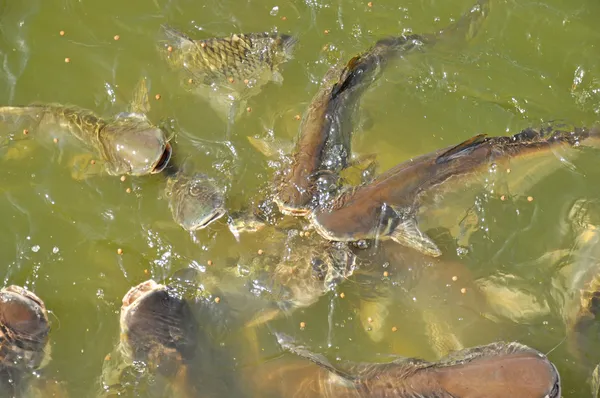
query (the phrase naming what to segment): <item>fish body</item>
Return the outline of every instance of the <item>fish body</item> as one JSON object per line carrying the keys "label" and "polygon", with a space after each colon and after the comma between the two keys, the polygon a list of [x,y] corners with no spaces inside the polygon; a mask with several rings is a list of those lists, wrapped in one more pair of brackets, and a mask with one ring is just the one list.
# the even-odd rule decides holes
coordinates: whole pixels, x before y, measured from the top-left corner
{"label": "fish body", "polygon": [[219,114],[229,116],[236,103],[243,101],[257,94],[265,84],[271,81],[281,82],[282,78],[279,70],[282,64],[291,59],[296,40],[293,36],[274,33],[263,33],[233,34],[227,37],[210,38],[201,40],[193,39],[171,27],[164,25],[162,29],[165,37],[161,42],[162,46],[160,50],[171,67],[185,72],[187,76],[185,85],[201,96],[206,98]]}
{"label": "fish body", "polygon": [[[294,345],[287,336],[277,334],[280,344],[284,349],[297,355],[305,361],[295,361],[297,367],[304,367],[300,378],[289,377],[281,372],[286,370],[285,364],[272,371],[269,382],[272,390],[298,391],[292,395],[280,395],[301,398],[323,397],[328,398],[356,398],[360,397],[379,398],[411,398],[416,397],[439,398],[503,398],[507,396],[523,398],[559,398],[561,394],[561,380],[555,366],[541,353],[531,348],[515,342],[509,343],[500,342],[458,351],[437,362],[429,362],[414,358],[401,358],[389,363],[373,364],[355,364],[343,361],[343,369],[335,367],[322,355],[314,354],[303,347]],[[284,381],[279,382],[278,377],[287,377],[288,385]],[[311,366],[308,361],[313,362],[317,366]],[[269,386],[265,386],[268,392]]]}
{"label": "fish body", "polygon": [[66,106],[58,104],[35,104],[30,106],[18,107],[0,107],[0,119],[26,118],[34,122],[34,129],[43,130],[50,126],[56,126],[68,132],[87,147],[94,151],[105,164],[106,172],[111,175],[121,175],[126,174],[136,176],[158,173],[168,164],[171,154],[171,147],[163,131],[150,123],[144,115],[137,113],[129,113],[118,115],[110,119],[101,118],[91,111],[73,106]]}
{"label": "fish body", "polygon": [[353,128],[352,117],[356,112],[362,94],[378,79],[389,62],[426,45],[432,45],[445,38],[466,30],[471,32],[470,38],[475,35],[488,13],[489,2],[485,0],[480,2],[452,26],[434,34],[398,36],[381,39],[370,49],[352,58],[341,71],[338,67],[331,68],[324,78],[322,86],[311,102],[304,115],[290,167],[277,184],[275,199],[282,213],[297,216],[307,216],[318,202],[326,201],[332,194],[329,181],[325,178],[324,189],[319,189],[316,182],[321,174],[337,176],[347,166],[351,153],[352,132]]}
{"label": "fish body", "polygon": [[544,157],[557,164],[562,164],[553,154],[557,151],[588,145],[597,147],[600,135],[600,129],[577,128],[570,131],[555,130],[551,128],[547,131],[528,129],[509,137],[487,137],[483,135],[476,136],[458,145],[426,154],[399,164],[374,179],[371,183],[349,190],[338,197],[332,208],[320,208],[313,212],[310,217],[316,231],[330,241],[354,241],[364,239],[390,239],[434,257],[441,255],[441,251],[433,241],[419,230],[416,215],[426,196],[434,199],[449,191],[457,190],[461,192],[471,184],[481,183],[489,173],[490,167],[510,171],[512,161],[533,161],[534,167],[526,170],[528,179],[533,180],[538,171],[540,176],[553,170],[547,167]]}

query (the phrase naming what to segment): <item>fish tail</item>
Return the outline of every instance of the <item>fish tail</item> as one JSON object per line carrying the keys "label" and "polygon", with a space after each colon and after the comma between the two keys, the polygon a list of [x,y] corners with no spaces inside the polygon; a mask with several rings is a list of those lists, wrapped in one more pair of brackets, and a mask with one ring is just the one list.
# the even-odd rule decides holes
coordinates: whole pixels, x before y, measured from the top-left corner
{"label": "fish tail", "polygon": [[283,52],[287,55],[291,56],[296,45],[298,41],[298,38],[294,36],[286,34],[283,34],[279,35],[281,41],[281,45]]}
{"label": "fish tail", "polygon": [[439,31],[431,38],[436,41],[441,40],[445,40],[451,37],[454,39],[460,39],[463,43],[467,43],[474,39],[481,29],[489,14],[491,7],[491,0],[478,0],[473,6],[454,23]]}

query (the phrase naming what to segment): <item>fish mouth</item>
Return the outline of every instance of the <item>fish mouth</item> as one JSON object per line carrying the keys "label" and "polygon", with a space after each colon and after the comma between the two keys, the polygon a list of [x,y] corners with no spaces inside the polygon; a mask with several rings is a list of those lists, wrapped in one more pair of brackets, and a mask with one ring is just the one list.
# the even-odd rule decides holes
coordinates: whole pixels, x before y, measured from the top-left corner
{"label": "fish mouth", "polygon": [[155,174],[159,173],[164,170],[167,166],[171,158],[172,154],[172,148],[171,144],[167,142],[165,146],[165,148],[161,156],[151,172],[151,174]]}
{"label": "fish mouth", "polygon": [[202,220],[202,222],[195,225],[191,228],[188,230],[193,231],[203,229],[205,228],[212,223],[217,220],[224,216],[227,212],[223,209],[219,209],[214,211],[210,217]]}
{"label": "fish mouth", "polygon": [[122,309],[128,309],[137,302],[138,302],[145,296],[151,292],[159,289],[163,287],[162,285],[156,283],[154,280],[150,279],[137,285],[138,286],[133,287],[127,292],[123,298],[122,303]]}
{"label": "fish mouth", "polygon": [[277,205],[279,209],[282,214],[297,217],[304,217],[311,213],[311,209],[303,207],[295,207],[290,205],[283,202],[278,198],[275,198],[274,201]]}
{"label": "fish mouth", "polygon": [[15,285],[11,285],[7,287],[0,290],[0,293],[8,293],[12,294],[17,295],[34,303],[38,307],[42,309],[45,313],[46,309],[44,302],[36,295],[32,292],[26,289]]}

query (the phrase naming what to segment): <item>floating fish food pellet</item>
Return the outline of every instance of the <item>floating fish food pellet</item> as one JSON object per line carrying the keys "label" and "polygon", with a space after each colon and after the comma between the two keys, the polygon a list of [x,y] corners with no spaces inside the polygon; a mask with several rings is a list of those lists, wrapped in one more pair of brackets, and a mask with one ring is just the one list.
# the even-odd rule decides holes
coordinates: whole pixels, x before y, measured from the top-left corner
{"label": "floating fish food pellet", "polygon": [[160,94],[156,94],[155,97],[156,100],[160,100],[161,99],[161,95]]}
{"label": "floating fish food pellet", "polygon": [[208,266],[212,266],[213,264],[212,260],[208,260],[207,263]]}
{"label": "floating fish food pellet", "polygon": [[59,32],[60,36],[64,36],[65,34],[65,32],[66,31],[62,30]]}
{"label": "floating fish food pellet", "polygon": [[131,193],[132,192],[131,188],[127,188],[126,191],[126,193]]}
{"label": "floating fish food pellet", "polygon": [[125,177],[124,175],[120,177],[120,181],[124,182],[125,180],[126,182],[126,175]]}
{"label": "floating fish food pellet", "polygon": [[215,297],[214,301],[218,304],[220,302],[220,298],[219,297]]}
{"label": "floating fish food pellet", "polygon": [[119,35],[115,35],[114,38],[115,41],[117,41],[121,38],[120,37]]}
{"label": "floating fish food pellet", "polygon": [[396,332],[398,330],[396,326],[393,326],[392,328],[392,332]]}
{"label": "floating fish food pellet", "polygon": [[65,57],[65,61],[64,59],[65,63],[70,63],[70,58],[67,57],[66,59]]}
{"label": "floating fish food pellet", "polygon": [[58,143],[58,138],[54,138],[53,141],[54,143]]}
{"label": "floating fish food pellet", "polygon": [[465,294],[467,290],[465,289],[467,288],[461,288],[461,293],[464,294]]}
{"label": "floating fish food pellet", "polygon": [[122,255],[123,254],[123,250],[120,248],[117,249],[117,254],[120,255]]}
{"label": "floating fish food pellet", "polygon": [[368,7],[372,7],[373,5],[373,3],[372,2],[368,2],[367,5]]}
{"label": "floating fish food pellet", "polygon": [[389,272],[388,271],[384,271],[383,274],[384,277],[388,277],[389,276]]}
{"label": "floating fish food pellet", "polygon": [[246,111],[247,109],[247,112],[251,112],[252,110],[252,108],[251,107],[247,107]]}
{"label": "floating fish food pellet", "polygon": [[168,52],[172,52],[173,51],[173,47],[172,46],[168,46],[167,49]]}
{"label": "floating fish food pellet", "polygon": [[343,293],[340,293],[339,297],[343,299],[345,296],[346,295],[342,292]]}
{"label": "floating fish food pellet", "polygon": [[531,196],[528,196],[527,199],[528,202],[531,202],[535,199]]}
{"label": "floating fish food pellet", "polygon": [[257,253],[259,254],[257,255],[261,255],[265,252],[261,249],[259,249]]}
{"label": "floating fish food pellet", "polygon": [[301,329],[305,329],[306,325],[306,323],[304,322],[300,322],[300,327]]}
{"label": "floating fish food pellet", "polygon": [[30,132],[26,129],[24,129],[23,132],[24,135],[26,135]]}
{"label": "floating fish food pellet", "polygon": [[93,158],[91,161],[90,159],[90,164],[93,165],[95,165],[96,162]]}
{"label": "floating fish food pellet", "polygon": [[457,281],[458,279],[458,277],[457,276],[453,276],[452,279],[452,281]]}
{"label": "floating fish food pellet", "polygon": [[301,118],[299,114],[298,114],[294,116],[295,120],[300,120],[300,118]]}

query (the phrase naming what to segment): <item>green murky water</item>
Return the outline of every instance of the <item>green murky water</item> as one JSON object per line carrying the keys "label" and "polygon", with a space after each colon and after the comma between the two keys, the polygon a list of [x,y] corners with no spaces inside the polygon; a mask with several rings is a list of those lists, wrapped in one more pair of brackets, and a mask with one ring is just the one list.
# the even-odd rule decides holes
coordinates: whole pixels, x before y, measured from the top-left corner
{"label": "green murky water", "polygon": [[[375,0],[370,8],[365,0],[279,1],[266,0],[226,1],[157,0],[147,1],[3,0],[0,4],[0,103],[10,105],[44,102],[72,103],[107,115],[125,111],[133,88],[142,75],[151,83],[152,121],[172,120],[180,155],[225,184],[230,208],[260,197],[274,168],[248,144],[247,135],[293,139],[299,128],[295,115],[303,113],[327,68],[337,59],[347,60],[384,36],[410,31],[420,34],[442,28],[472,6],[472,0],[436,1],[405,1]],[[52,313],[52,359],[45,373],[66,383],[72,397],[92,396],[106,356],[118,341],[118,315],[123,295],[132,286],[150,277],[162,282],[179,269],[214,264],[207,269],[231,266],[240,255],[249,256],[262,246],[260,239],[245,234],[238,244],[222,220],[192,236],[175,225],[162,194],[165,180],[158,176],[139,178],[97,177],[81,181],[71,179],[72,157],[78,155],[77,146],[64,139],[55,144],[47,136],[46,145],[19,143],[2,149],[0,184],[0,248],[0,276],[5,284],[22,284],[37,293]],[[381,171],[411,157],[462,141],[476,133],[503,134],[554,119],[587,126],[600,119],[600,35],[597,26],[600,4],[592,0],[578,1],[553,0],[544,2],[492,0],[492,9],[482,31],[469,45],[411,56],[393,65],[364,97],[353,149],[358,153],[377,153]],[[562,374],[564,397],[590,396],[586,371],[579,368],[563,342],[565,330],[556,301],[548,300],[548,310],[522,321],[483,321],[452,301],[462,279],[443,292],[427,286],[416,293],[399,281],[379,339],[371,337],[360,321],[375,311],[360,302],[359,277],[345,282],[314,305],[271,323],[270,328],[291,334],[301,342],[331,358],[378,361],[387,354],[410,355],[436,360],[436,352],[428,345],[419,308],[444,315],[468,347],[500,339],[517,340],[546,353],[559,345],[549,356]],[[448,260],[464,263],[475,277],[483,279],[499,272],[524,278],[523,288],[540,303],[550,296],[551,278],[560,264],[547,252],[572,248],[575,237],[567,212],[575,200],[600,198],[598,153],[590,152],[535,185],[529,194],[534,201],[482,201],[478,206],[479,223],[463,249],[451,249]],[[283,67],[283,85],[269,84],[247,103],[252,112],[245,112],[226,139],[226,125],[208,105],[180,88],[178,77],[161,60],[154,45],[161,24],[165,22],[203,38],[241,32],[276,30],[299,36],[294,58]],[[254,366],[277,354],[276,341],[265,327],[259,328],[261,355],[240,362]],[[418,308],[419,294],[427,300]]]}

